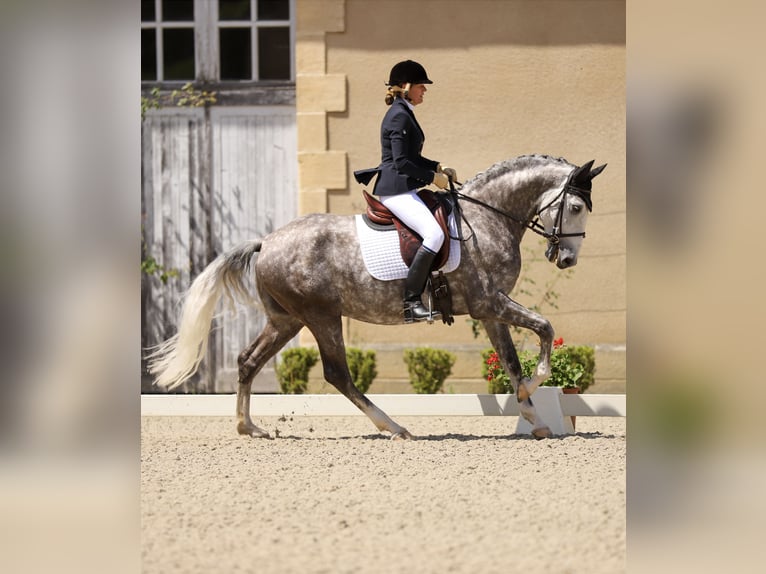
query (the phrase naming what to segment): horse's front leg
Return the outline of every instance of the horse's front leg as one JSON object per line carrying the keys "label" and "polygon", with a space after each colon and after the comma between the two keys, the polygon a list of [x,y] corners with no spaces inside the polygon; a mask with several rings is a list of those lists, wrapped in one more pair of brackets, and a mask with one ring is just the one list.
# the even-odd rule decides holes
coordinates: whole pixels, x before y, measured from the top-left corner
{"label": "horse's front leg", "polygon": [[[505,293],[498,291],[492,303],[492,318],[483,320],[486,330],[510,377],[516,393],[522,416],[532,424],[535,429],[541,424],[531,400],[531,395],[551,374],[550,358],[554,333],[553,328],[549,321],[539,314],[510,299]],[[509,325],[531,330],[539,337],[540,351],[537,365],[531,378],[522,377],[521,368],[508,328]],[[548,428],[544,427],[540,434],[547,436]]]}
{"label": "horse's front leg", "polygon": [[525,328],[531,330],[538,336],[540,344],[540,351],[535,371],[530,379],[521,379],[516,390],[519,402],[525,400],[551,375],[550,359],[554,335],[554,331],[550,322],[541,315],[529,309],[514,301],[503,292],[497,292],[497,320],[510,325]]}
{"label": "horse's front leg", "polygon": [[531,399],[528,395],[522,399],[519,395],[519,389],[524,387],[524,381],[520,362],[507,325],[496,321],[485,320],[482,322],[489,338],[502,363],[517,396],[521,416],[532,425],[532,433],[535,437],[542,438],[548,437],[551,433],[550,428],[541,420]]}
{"label": "horse's front leg", "polygon": [[397,424],[384,412],[367,398],[354,384],[347,363],[340,316],[336,316],[316,323],[309,323],[308,326],[314,335],[319,348],[325,379],[337,389],[368,417],[379,430],[389,432],[392,439],[401,440],[408,440],[413,438],[407,429]]}
{"label": "horse's front leg", "polygon": [[484,320],[482,323],[491,343],[499,358],[505,371],[508,375],[514,392],[518,395],[518,386],[522,379],[522,369],[515,346],[510,335],[508,326],[504,323],[488,320]]}
{"label": "horse's front leg", "polygon": [[325,379],[332,384],[371,420],[378,430],[388,432],[393,440],[408,440],[413,438],[409,431],[395,422],[383,411],[373,403],[360,391],[354,385],[348,370],[347,364],[339,359],[331,360],[323,352],[322,357]]}

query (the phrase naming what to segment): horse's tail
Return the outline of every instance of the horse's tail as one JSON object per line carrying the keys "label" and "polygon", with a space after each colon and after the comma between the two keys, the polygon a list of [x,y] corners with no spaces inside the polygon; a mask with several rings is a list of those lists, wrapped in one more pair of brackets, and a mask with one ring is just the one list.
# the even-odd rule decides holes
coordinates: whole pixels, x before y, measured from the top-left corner
{"label": "horse's tail", "polygon": [[210,328],[218,302],[224,294],[231,306],[236,301],[253,304],[253,297],[246,282],[249,272],[251,257],[261,249],[261,240],[253,240],[244,243],[219,256],[204,269],[194,280],[184,298],[183,308],[177,334],[155,348],[149,356],[149,372],[155,376],[155,384],[168,389],[172,389],[180,385],[196,371],[206,352]]}

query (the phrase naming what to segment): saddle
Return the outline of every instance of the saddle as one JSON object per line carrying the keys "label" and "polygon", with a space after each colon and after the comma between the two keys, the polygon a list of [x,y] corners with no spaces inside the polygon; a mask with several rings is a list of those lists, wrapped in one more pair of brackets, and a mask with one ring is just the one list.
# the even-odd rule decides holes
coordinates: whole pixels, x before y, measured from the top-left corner
{"label": "saddle", "polygon": [[[415,254],[422,243],[422,237],[403,223],[380,202],[371,195],[363,190],[363,194],[367,203],[366,218],[373,224],[387,226],[394,225],[397,231],[399,239],[401,256],[405,264],[409,267],[414,259]],[[422,189],[417,194],[431,211],[444,234],[445,240],[435,258],[431,268],[432,271],[439,269],[445,265],[449,257],[451,244],[448,217],[452,210],[451,204],[446,197],[427,189]]]}

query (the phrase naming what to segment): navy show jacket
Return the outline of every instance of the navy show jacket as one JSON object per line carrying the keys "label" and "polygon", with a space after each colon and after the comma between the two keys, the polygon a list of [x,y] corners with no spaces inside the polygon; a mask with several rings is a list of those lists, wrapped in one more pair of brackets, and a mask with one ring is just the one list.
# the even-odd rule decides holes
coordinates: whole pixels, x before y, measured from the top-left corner
{"label": "navy show jacket", "polygon": [[413,113],[402,98],[397,98],[392,104],[383,119],[380,132],[382,156],[380,165],[376,168],[355,171],[354,175],[358,182],[365,185],[369,183],[374,176],[378,175],[372,194],[379,196],[398,195],[432,183],[434,173],[438,167],[438,162],[423,157],[421,153],[425,139],[425,135]]}

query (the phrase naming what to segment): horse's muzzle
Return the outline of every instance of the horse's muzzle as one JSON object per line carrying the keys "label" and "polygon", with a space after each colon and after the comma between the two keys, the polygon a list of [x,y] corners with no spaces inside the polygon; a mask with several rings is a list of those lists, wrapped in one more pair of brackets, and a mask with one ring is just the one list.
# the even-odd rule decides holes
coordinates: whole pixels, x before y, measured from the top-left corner
{"label": "horse's muzzle", "polygon": [[576,265],[576,258],[570,256],[566,256],[568,257],[561,258],[555,263],[559,269],[565,269]]}
{"label": "horse's muzzle", "polygon": [[557,258],[556,262],[556,266],[560,269],[565,269],[576,265],[577,261],[577,255],[569,250],[567,249],[559,249]]}
{"label": "horse's muzzle", "polygon": [[546,258],[552,263],[555,263],[559,269],[565,269],[576,265],[577,261],[577,255],[566,248],[561,248],[560,244],[556,243],[549,243],[545,253]]}
{"label": "horse's muzzle", "polygon": [[555,262],[559,252],[559,247],[558,243],[553,243],[549,241],[548,243],[548,247],[546,250],[545,255],[549,262]]}

